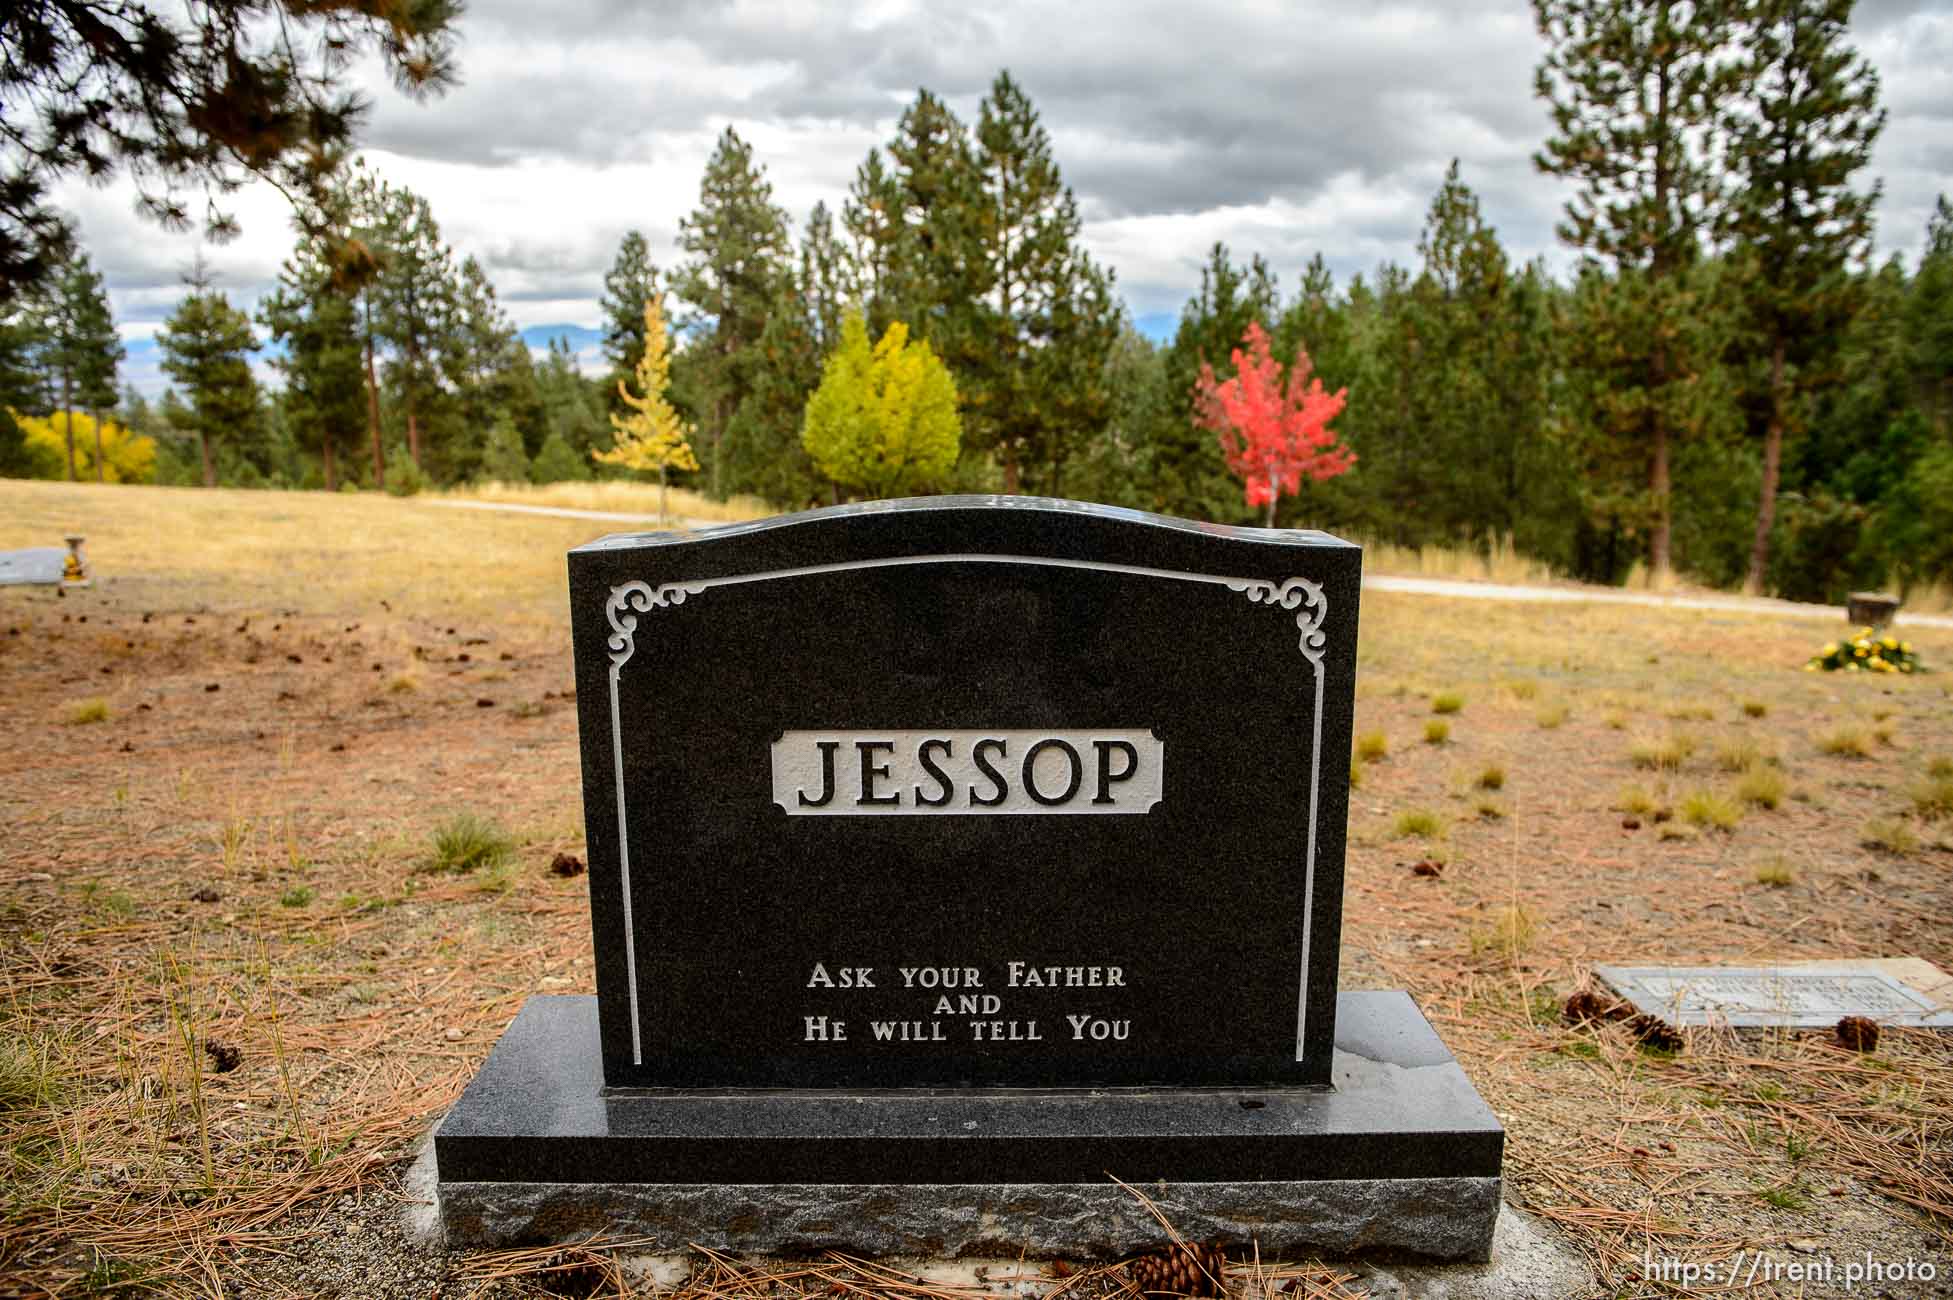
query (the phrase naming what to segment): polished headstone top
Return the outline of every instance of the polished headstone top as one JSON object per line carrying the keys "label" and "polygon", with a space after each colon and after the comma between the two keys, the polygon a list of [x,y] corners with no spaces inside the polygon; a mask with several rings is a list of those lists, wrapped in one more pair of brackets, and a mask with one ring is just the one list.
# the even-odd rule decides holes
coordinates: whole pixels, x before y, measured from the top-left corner
{"label": "polished headstone top", "polygon": [[954,497],[855,505],[700,531],[606,537],[569,555],[604,1064],[611,1084],[657,1087],[1028,1087],[1327,1083],[1333,1035],[1360,551],[1321,532],[1226,527],[1057,500]]}

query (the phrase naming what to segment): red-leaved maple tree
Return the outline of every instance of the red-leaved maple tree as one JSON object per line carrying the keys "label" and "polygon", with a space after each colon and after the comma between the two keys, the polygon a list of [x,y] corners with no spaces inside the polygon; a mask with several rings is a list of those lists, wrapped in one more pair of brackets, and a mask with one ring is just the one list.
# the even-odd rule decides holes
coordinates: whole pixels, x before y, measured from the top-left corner
{"label": "red-leaved maple tree", "polygon": [[1318,379],[1311,379],[1312,362],[1300,347],[1284,381],[1283,366],[1272,358],[1269,338],[1258,322],[1250,322],[1243,337],[1248,353],[1237,347],[1230,353],[1236,376],[1220,382],[1204,361],[1195,389],[1195,424],[1218,434],[1229,468],[1244,480],[1246,505],[1266,507],[1266,524],[1272,528],[1278,496],[1298,494],[1304,476],[1320,482],[1348,471],[1357,458],[1326,425],[1346,406],[1347,388],[1329,394]]}

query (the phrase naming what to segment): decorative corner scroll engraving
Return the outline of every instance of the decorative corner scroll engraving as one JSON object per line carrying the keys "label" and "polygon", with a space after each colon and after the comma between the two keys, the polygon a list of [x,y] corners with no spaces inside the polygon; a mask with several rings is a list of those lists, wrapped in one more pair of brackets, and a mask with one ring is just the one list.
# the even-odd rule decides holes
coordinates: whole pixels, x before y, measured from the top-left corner
{"label": "decorative corner scroll engraving", "polygon": [[1289,579],[1278,587],[1274,582],[1265,580],[1228,581],[1229,589],[1245,594],[1251,602],[1264,603],[1290,610],[1297,610],[1296,623],[1300,633],[1300,651],[1314,664],[1320,667],[1326,638],[1321,628],[1327,614],[1327,603],[1320,584],[1298,577]]}
{"label": "decorative corner scroll engraving", "polygon": [[612,669],[619,669],[632,657],[635,648],[634,639],[638,623],[636,614],[682,604],[687,595],[695,595],[705,590],[706,583],[672,583],[654,588],[640,580],[633,580],[612,588],[606,607],[607,618],[613,630],[607,641]]}

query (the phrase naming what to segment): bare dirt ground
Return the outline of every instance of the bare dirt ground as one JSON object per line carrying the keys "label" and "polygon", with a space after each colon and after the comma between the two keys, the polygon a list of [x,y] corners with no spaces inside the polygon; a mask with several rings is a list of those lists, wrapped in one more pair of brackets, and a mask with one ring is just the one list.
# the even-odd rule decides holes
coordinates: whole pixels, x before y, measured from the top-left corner
{"label": "bare dirt ground", "polygon": [[[624,1294],[608,1242],[583,1251],[445,1254],[404,1243],[397,1216],[404,1156],[465,1083],[526,995],[592,991],[586,885],[550,863],[583,852],[561,552],[597,530],[576,520],[427,510],[375,498],[0,485],[0,548],[85,532],[102,581],[88,592],[0,591],[0,1295],[447,1295]],[[1605,1295],[1845,1295],[1842,1285],[1682,1283],[1649,1276],[1650,1262],[1930,1261],[1939,1280],[1857,1286],[1854,1295],[1946,1294],[1953,1265],[1953,1042],[1929,1031],[1888,1031],[1868,1056],[1815,1031],[1641,1042],[1628,1024],[1568,1024],[1561,1008],[1598,963],[1738,963],[1915,955],[1953,969],[1953,671],[1903,679],[1807,674],[1799,666],[1835,628],[1732,611],[1509,604],[1379,592],[1364,598],[1357,727],[1361,782],[1353,797],[1342,982],[1411,990],[1508,1128],[1509,1190],[1593,1261]],[[953,1295],[954,1289],[828,1260],[772,1281],[700,1253],[684,1286],[691,1293]],[[1228,1279],[1242,1294],[1361,1295],[1361,1271],[1241,1258]],[[431,872],[434,831],[460,812],[495,821],[517,844],[509,866]],[[1025,1264],[1026,1294],[1104,1292],[1112,1278]],[[1907,632],[1929,665],[1953,668],[1953,630]]]}

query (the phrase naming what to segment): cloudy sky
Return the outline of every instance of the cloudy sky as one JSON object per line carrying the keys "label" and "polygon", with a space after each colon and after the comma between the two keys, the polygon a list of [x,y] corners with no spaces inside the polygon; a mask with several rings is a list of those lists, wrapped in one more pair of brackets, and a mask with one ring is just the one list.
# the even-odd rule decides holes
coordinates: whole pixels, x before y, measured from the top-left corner
{"label": "cloudy sky", "polygon": [[[808,5],[687,0],[650,5],[613,0],[472,0],[460,27],[462,84],[443,98],[418,105],[393,92],[374,68],[367,158],[382,174],[427,196],[450,244],[481,259],[518,326],[596,325],[601,278],[626,230],[642,229],[662,266],[674,262],[678,222],[696,203],[703,162],[728,123],[750,142],[796,227],[818,199],[837,209],[866,150],[885,141],[919,85],[939,93],[969,122],[998,69],[1008,68],[1039,109],[1064,176],[1079,198],[1087,246],[1114,271],[1132,315],[1152,334],[1171,327],[1214,240],[1268,257],[1289,293],[1309,255],[1320,250],[1340,279],[1388,259],[1410,262],[1430,199],[1453,156],[1511,253],[1569,264],[1552,227],[1569,190],[1530,163],[1549,125],[1531,82],[1542,48],[1525,0],[1428,0],[1417,6],[1347,0],[1237,0],[1225,7],[1137,0],[1080,0],[1068,6],[997,0],[978,6],[871,0],[817,13]],[[1877,252],[1915,256],[1937,192],[1953,193],[1953,0],[1860,0],[1852,35],[1878,72],[1889,117],[1872,170],[1882,185]],[[143,224],[123,183],[96,190],[77,183],[62,192],[109,284],[132,354],[127,377],[158,387],[142,343],[173,307],[199,242]],[[234,302],[255,303],[290,246],[288,211],[262,185],[236,199],[245,236],[205,255]]]}

